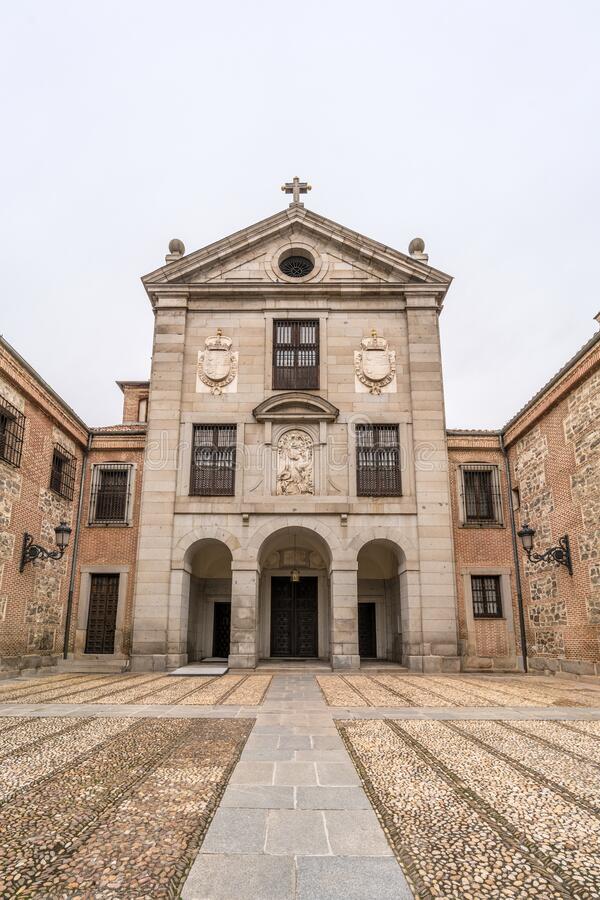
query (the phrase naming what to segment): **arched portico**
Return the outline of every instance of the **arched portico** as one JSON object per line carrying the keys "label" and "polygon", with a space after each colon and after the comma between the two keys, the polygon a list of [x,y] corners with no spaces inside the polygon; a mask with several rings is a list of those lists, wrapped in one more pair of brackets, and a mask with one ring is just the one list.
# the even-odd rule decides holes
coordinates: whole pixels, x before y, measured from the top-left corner
{"label": "arched portico", "polygon": [[328,659],[330,654],[329,576],[331,565],[331,551],[323,537],[313,529],[300,525],[292,525],[281,528],[265,537],[258,551],[258,561],[260,570],[259,601],[258,653],[260,658],[285,659],[293,658],[306,659]]}
{"label": "arched portico", "polygon": [[219,540],[207,538],[199,541],[193,545],[188,552],[189,578],[189,600],[187,630],[187,654],[188,662],[193,662],[209,658],[228,659],[230,650],[232,577],[231,570],[231,552],[227,545]]}
{"label": "arched portico", "polygon": [[405,582],[406,564],[404,553],[398,545],[388,539],[379,538],[367,542],[361,546],[357,556],[358,567],[357,575],[358,625],[359,654],[362,659],[383,659],[401,663],[403,658],[402,636],[403,630],[403,605],[406,606],[406,583],[403,591],[401,581]]}

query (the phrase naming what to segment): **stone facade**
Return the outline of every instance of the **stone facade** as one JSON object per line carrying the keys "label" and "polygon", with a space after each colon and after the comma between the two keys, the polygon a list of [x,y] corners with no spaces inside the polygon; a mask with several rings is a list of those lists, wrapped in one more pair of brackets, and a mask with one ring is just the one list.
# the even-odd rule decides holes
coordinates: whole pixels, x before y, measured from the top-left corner
{"label": "stone facade", "polygon": [[[175,260],[143,279],[156,315],[151,381],[148,444],[161,450],[155,462],[145,464],[136,587],[132,665],[138,669],[163,669],[186,662],[195,565],[201,570],[203,550],[217,542],[229,550],[228,568],[218,576],[231,579],[231,666],[254,667],[261,656],[270,656],[269,602],[270,580],[277,576],[266,560],[294,542],[299,551],[317,553],[324,562],[318,576],[319,654],[338,668],[358,666],[358,555],[362,547],[374,541],[393,547],[399,596],[396,615],[384,617],[382,644],[411,668],[440,670],[457,666],[457,655],[446,449],[437,315],[450,278],[407,255],[396,253],[297,206],[206,249]],[[392,423],[398,426],[403,459],[402,496],[381,499],[356,496],[355,423]],[[190,497],[189,478],[193,425],[204,423],[236,425],[238,449],[234,497],[228,498]],[[272,388],[274,319],[318,321],[319,331],[319,388],[290,394]],[[388,379],[385,358],[382,365],[385,391],[357,390],[355,354],[375,332],[393,352],[394,378]],[[236,353],[235,389],[216,393],[198,388],[199,354],[206,375],[206,354],[219,334]],[[298,282],[282,273],[277,261],[291,248],[312,258],[313,271]],[[418,453],[427,453],[427,466],[419,465]],[[218,359],[211,372],[228,368]]]}
{"label": "stone facade", "polygon": [[[600,675],[600,334],[596,336],[499,432],[445,431],[438,321],[450,277],[430,267],[424,253],[401,254],[293,204],[289,209],[195,253],[171,252],[164,266],[143,279],[156,318],[150,381],[123,381],[123,423],[89,430],[18,355],[0,338],[0,396],[24,417],[23,451],[18,466],[0,457],[0,668],[12,672],[56,663],[67,649],[67,665],[162,670],[227,651],[232,668],[251,668],[271,656],[278,634],[277,591],[293,570],[314,593],[312,654],[341,670],[359,666],[361,654],[397,662],[417,671],[530,669]],[[282,390],[274,387],[274,320],[309,321],[318,328],[318,388]],[[362,426],[398,426],[401,490],[392,496],[360,496],[357,486],[357,434]],[[236,427],[234,493],[217,496],[195,496],[191,478],[195,426]],[[111,576],[119,581],[109,640],[99,653],[87,646],[94,576]],[[98,521],[94,514],[100,469],[110,466],[127,472],[127,511],[122,521]],[[465,469],[490,471],[496,496],[494,517],[473,524],[465,514]],[[18,573],[24,531],[49,548],[60,520],[74,528],[70,548],[60,561],[37,561]],[[535,528],[534,550],[540,553],[568,534],[574,575],[552,562],[529,562],[515,535],[525,521]],[[51,453],[58,444],[76,459],[75,492],[70,500],[50,488]],[[499,589],[499,615],[475,615],[474,586],[480,578],[492,579]],[[291,253],[310,259],[313,268],[299,279],[286,275],[279,263]]]}

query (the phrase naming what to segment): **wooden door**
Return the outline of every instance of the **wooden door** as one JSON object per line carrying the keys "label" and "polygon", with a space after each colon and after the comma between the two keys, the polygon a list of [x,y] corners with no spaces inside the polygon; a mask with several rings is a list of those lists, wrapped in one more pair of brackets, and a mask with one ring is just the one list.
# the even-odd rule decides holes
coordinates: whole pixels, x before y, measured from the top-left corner
{"label": "wooden door", "polygon": [[291,582],[290,578],[273,576],[271,582],[271,649],[270,653],[271,657],[306,658],[318,657],[318,637],[317,633],[318,615],[318,579],[314,577],[304,577],[298,582]]}
{"label": "wooden door", "polygon": [[85,653],[109,654],[114,652],[114,646],[117,610],[118,604],[119,574],[91,574],[91,580]]}
{"label": "wooden door", "polygon": [[376,604],[373,602],[362,602],[358,604],[358,626],[359,648],[359,654],[361,658],[376,658],[377,654],[376,649],[376,619],[375,610]]}

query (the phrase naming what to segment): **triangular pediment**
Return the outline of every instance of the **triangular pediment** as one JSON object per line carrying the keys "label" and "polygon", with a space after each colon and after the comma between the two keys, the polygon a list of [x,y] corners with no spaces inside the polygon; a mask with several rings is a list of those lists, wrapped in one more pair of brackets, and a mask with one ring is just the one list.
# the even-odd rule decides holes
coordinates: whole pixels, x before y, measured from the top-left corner
{"label": "triangular pediment", "polygon": [[178,258],[169,257],[169,263],[141,279],[149,292],[160,284],[179,285],[266,285],[296,283],[282,275],[279,262],[284,254],[298,248],[313,258],[315,264],[312,272],[299,283],[308,285],[361,283],[366,284],[429,284],[447,288],[452,277],[430,266],[427,261],[392,249],[298,205],[282,211],[254,225],[206,247]]}
{"label": "triangular pediment", "polygon": [[327,400],[319,396],[297,392],[289,392],[272,396],[263,401],[253,410],[253,414],[258,422],[279,422],[283,421],[300,422],[321,421],[332,422],[336,420],[339,414],[339,410]]}

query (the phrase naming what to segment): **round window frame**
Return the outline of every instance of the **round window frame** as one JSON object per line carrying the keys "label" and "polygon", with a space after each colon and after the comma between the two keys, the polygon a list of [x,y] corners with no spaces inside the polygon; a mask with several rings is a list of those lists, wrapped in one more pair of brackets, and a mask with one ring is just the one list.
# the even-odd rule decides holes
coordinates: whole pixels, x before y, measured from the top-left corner
{"label": "round window frame", "polygon": [[[282,274],[290,278],[294,281],[300,281],[312,275],[315,268],[315,262],[314,255],[306,251],[299,252],[294,248],[290,248],[279,255],[277,261],[277,267]],[[303,275],[291,275],[283,270],[282,265],[291,258],[301,259],[307,261],[310,265],[310,270]]]}
{"label": "round window frame", "polygon": [[[328,267],[326,262],[316,247],[304,242],[290,240],[275,248],[265,261],[266,272],[274,282],[298,285],[313,281],[320,281],[326,274]],[[313,269],[307,275],[300,277],[287,276],[280,268],[280,262],[292,255],[304,256],[313,262]]]}

